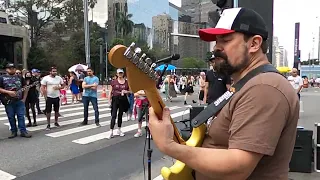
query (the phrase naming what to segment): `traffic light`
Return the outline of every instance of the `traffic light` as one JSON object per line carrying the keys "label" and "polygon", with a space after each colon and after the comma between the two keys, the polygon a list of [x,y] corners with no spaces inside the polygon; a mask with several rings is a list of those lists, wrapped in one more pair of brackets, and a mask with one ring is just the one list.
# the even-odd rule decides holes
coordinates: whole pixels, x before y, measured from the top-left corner
{"label": "traffic light", "polygon": [[222,9],[231,8],[233,7],[233,0],[210,0],[220,8]]}

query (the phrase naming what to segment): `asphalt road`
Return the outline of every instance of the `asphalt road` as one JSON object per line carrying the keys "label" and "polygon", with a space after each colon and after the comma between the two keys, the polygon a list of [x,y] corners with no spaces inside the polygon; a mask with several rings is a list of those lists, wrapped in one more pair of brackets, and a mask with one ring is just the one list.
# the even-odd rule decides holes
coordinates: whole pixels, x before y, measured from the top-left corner
{"label": "asphalt road", "polygon": [[[82,120],[83,114],[82,112],[83,108],[81,104],[68,105],[61,107],[61,113],[64,117],[60,119],[61,128],[55,128],[50,131],[45,131],[45,116],[39,115],[39,126],[30,128],[29,131],[33,134],[33,138],[29,139],[24,139],[19,137],[14,139],[6,139],[9,134],[6,116],[1,106],[0,109],[0,180],[18,179],[21,180],[40,180],[44,179],[49,180],[142,180],[147,173],[147,163],[144,148],[146,141],[145,137],[135,138],[133,136],[136,131],[136,121],[125,121],[123,125],[123,130],[126,131],[126,137],[121,137],[117,136],[110,140],[106,139],[109,130],[110,112],[106,99],[100,99],[99,103],[101,122],[102,127],[96,128],[92,120],[88,122],[92,124],[84,127],[77,127]],[[314,123],[318,121],[320,113],[318,103],[320,100],[320,90],[316,89],[310,89],[302,94],[302,99],[301,117],[298,124],[308,129],[313,129]],[[152,155],[152,178],[156,178],[160,173],[161,166],[171,166],[174,162],[174,160],[160,153],[151,141]],[[171,102],[165,102],[172,110],[172,117],[177,121],[188,117],[188,107],[183,105],[183,97],[180,96]],[[297,180],[311,180],[320,178],[319,174],[290,173],[290,178]],[[93,110],[88,116],[94,118]],[[195,95],[189,99],[196,99]],[[126,120],[125,114],[123,119]]]}
{"label": "asphalt road", "polygon": [[[89,108],[89,121],[90,125],[81,127],[77,126],[83,119],[83,107],[81,103],[62,106],[61,113],[63,116],[60,120],[61,128],[54,128],[50,131],[45,131],[46,125],[46,119],[44,115],[38,115],[38,126],[28,128],[28,130],[34,136],[29,139],[18,137],[14,139],[6,139],[9,134],[9,126],[3,106],[0,107],[0,180],[19,179],[28,179],[33,180],[48,179],[63,179],[70,180],[75,179],[80,180],[95,179],[99,180],[112,179],[120,179],[143,171],[143,160],[145,137],[135,138],[133,136],[136,132],[137,128],[136,121],[131,120],[127,121],[126,115],[123,116],[124,121],[122,129],[126,134],[125,138],[117,136],[110,140],[106,139],[109,130],[109,126],[111,117],[109,105],[106,99],[99,99],[100,123],[103,127],[97,128],[93,122],[94,116],[92,107]],[[183,105],[183,96],[179,96],[171,102],[166,102],[172,112],[172,117],[177,121],[187,117],[189,108]],[[152,154],[152,161],[160,161],[164,156],[152,145],[154,150]],[[41,100],[40,106],[44,109],[44,101]],[[157,171],[154,176],[160,175]],[[70,96],[68,100],[70,103]]]}

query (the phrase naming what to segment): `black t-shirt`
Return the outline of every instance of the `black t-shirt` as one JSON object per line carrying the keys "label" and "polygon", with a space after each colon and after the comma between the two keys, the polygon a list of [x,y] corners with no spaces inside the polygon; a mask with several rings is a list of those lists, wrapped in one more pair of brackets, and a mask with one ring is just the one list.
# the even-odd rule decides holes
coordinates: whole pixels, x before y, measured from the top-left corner
{"label": "black t-shirt", "polygon": [[[27,98],[28,101],[37,100],[38,96],[37,86],[32,86],[34,87],[29,88]],[[32,77],[30,80],[29,84],[27,85],[31,85],[36,82],[39,84],[40,84],[40,79],[36,77]],[[26,82],[26,78],[24,81]]]}
{"label": "black t-shirt", "polygon": [[[20,90],[24,85],[25,87],[25,82],[21,76],[14,75],[10,75],[6,74],[1,76],[0,77],[0,87],[3,89],[11,91],[16,91]],[[23,93],[21,93],[18,98],[20,101],[23,97]],[[1,99],[3,96],[3,94],[1,94]]]}
{"label": "black t-shirt", "polygon": [[209,84],[207,98],[207,103],[211,103],[221,96],[227,91],[227,89],[226,85],[229,84],[229,85],[231,84],[231,80],[230,76],[228,76],[221,74],[217,74],[219,73],[212,71],[214,70],[209,70],[211,71],[207,71],[206,76],[206,82],[210,83]]}

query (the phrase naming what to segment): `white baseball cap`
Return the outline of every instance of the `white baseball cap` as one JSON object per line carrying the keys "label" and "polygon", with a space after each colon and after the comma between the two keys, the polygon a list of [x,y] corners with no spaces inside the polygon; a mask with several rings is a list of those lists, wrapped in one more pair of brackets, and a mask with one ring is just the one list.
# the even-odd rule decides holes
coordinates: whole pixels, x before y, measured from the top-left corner
{"label": "white baseball cap", "polygon": [[117,69],[117,73],[124,73],[123,69]]}

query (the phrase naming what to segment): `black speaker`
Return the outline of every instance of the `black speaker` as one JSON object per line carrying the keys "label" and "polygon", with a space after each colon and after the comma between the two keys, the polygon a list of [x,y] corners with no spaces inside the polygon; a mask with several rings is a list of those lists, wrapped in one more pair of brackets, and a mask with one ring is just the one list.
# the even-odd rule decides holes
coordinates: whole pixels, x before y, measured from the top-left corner
{"label": "black speaker", "polygon": [[197,106],[192,106],[192,108],[190,110],[190,120],[191,120],[195,117],[203,110],[204,110],[205,106],[199,105]]}
{"label": "black speaker", "polygon": [[315,124],[316,137],[314,138],[316,138],[314,151],[316,152],[314,152],[315,160],[314,164],[315,166],[315,170],[318,172],[320,172],[320,123],[316,123],[318,124]]}
{"label": "black speaker", "polygon": [[298,129],[297,131],[296,140],[291,160],[289,165],[290,171],[291,172],[311,173],[312,171],[312,141],[313,131],[302,129]]}

